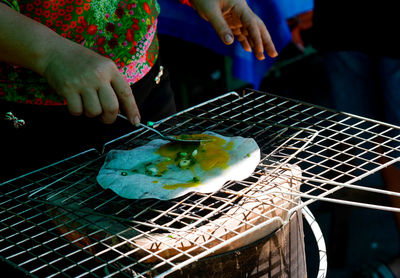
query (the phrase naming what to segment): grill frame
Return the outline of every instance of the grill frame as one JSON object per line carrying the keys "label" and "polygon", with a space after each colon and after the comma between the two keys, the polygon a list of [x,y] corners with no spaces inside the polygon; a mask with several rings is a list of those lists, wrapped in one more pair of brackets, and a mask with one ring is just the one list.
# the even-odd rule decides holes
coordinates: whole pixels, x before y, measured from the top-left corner
{"label": "grill frame", "polygon": [[[231,244],[257,230],[261,230],[276,221],[274,229],[286,223],[293,212],[317,200],[329,201],[357,205],[353,202],[326,197],[344,187],[348,187],[399,196],[395,193],[361,187],[354,184],[363,178],[399,161],[400,143],[399,127],[392,125],[274,95],[247,89],[240,95],[235,92],[231,92],[176,114],[156,124],[157,129],[167,134],[183,131],[218,130],[222,127],[231,134],[255,134],[262,146],[268,144],[272,147],[261,148],[264,152],[262,167],[258,167],[253,178],[258,182],[245,184],[250,191],[264,176],[273,179],[287,175],[282,171],[288,164],[300,167],[303,175],[297,180],[303,182],[302,191],[282,194],[282,189],[271,190],[269,194],[280,194],[281,199],[293,205],[289,208],[282,206],[286,217],[268,217],[264,222],[197,255],[188,257],[184,262],[177,262],[161,259],[161,264],[169,264],[165,271],[157,273],[163,276]],[[87,223],[74,228],[74,220],[63,224],[73,226],[61,236],[56,230],[62,226],[54,225],[53,220],[64,217],[71,217],[71,213],[75,213],[75,220],[85,218],[80,212],[65,211],[61,210],[61,214],[51,215],[56,212],[60,213],[60,209],[56,207],[52,210],[46,200],[48,192],[54,192],[62,182],[80,173],[104,156],[93,149],[1,184],[0,202],[2,222],[0,230],[0,257],[25,272],[34,275],[41,272],[37,268],[49,268],[50,277],[61,273],[67,276],[83,276],[88,274],[102,276],[101,271],[109,271],[111,275],[121,273],[128,276],[135,273],[122,263],[133,263],[128,253],[118,250],[121,245],[133,242],[126,238],[123,244],[107,245],[110,238],[97,239],[95,233],[88,235],[89,239],[95,238],[94,244],[84,245],[85,238],[77,238],[73,244],[65,238],[66,234],[82,231]],[[105,144],[105,151],[117,147],[126,147],[137,138],[155,138],[142,128]],[[114,262],[91,254],[89,249],[101,243],[121,257]],[[51,255],[59,255],[69,266],[61,268],[57,264],[61,259],[47,259]],[[360,204],[366,207],[398,211],[394,208],[381,207],[370,204]],[[31,269],[26,266],[34,262],[41,262],[41,266]],[[59,252],[64,249],[71,249],[69,257]],[[146,271],[142,271],[137,277],[146,277]],[[395,133],[394,138],[387,135],[389,131]],[[101,266],[91,267],[90,262],[98,265],[99,261]],[[386,163],[377,163],[382,158],[386,159]],[[22,255],[32,258],[22,261]],[[384,142],[373,142],[380,137]],[[383,148],[386,152],[380,153],[378,148]],[[297,179],[288,174],[287,179]],[[42,254],[35,252],[43,248]],[[235,185],[230,182],[226,188]],[[301,196],[305,202],[298,202]],[[97,170],[98,165],[89,171]],[[127,219],[117,218],[119,222]],[[120,270],[116,264],[122,264]],[[267,166],[271,171],[264,171]],[[142,222],[134,224],[146,225]],[[81,243],[81,248],[75,248]]]}

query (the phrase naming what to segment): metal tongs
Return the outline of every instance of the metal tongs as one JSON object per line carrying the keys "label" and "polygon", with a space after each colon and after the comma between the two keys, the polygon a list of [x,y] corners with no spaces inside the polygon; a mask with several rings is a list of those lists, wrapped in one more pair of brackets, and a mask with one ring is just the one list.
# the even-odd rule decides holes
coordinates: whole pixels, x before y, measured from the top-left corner
{"label": "metal tongs", "polygon": [[[213,141],[210,139],[183,139],[177,138],[174,136],[170,136],[162,134],[162,133],[155,129],[147,125],[140,123],[139,122],[138,127],[142,127],[147,129],[157,134],[163,139],[173,142],[180,142],[195,143],[208,142]],[[130,120],[125,116],[121,114],[118,114],[118,118],[119,117],[128,121]]]}

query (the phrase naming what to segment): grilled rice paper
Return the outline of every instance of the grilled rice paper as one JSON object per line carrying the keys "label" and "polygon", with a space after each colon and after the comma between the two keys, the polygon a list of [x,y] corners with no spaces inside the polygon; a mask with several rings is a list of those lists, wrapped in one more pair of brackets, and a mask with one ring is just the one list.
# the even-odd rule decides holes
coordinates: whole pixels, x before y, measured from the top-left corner
{"label": "grilled rice paper", "polygon": [[210,141],[198,143],[179,143],[156,139],[143,146],[130,150],[113,150],[108,153],[104,163],[97,177],[98,183],[105,189],[110,189],[120,196],[129,199],[139,199],[152,198],[167,200],[179,197],[193,191],[205,193],[216,192],[229,180],[243,180],[250,176],[260,161],[260,150],[253,138],[233,137],[228,137],[212,132],[206,132],[202,134],[190,135],[181,135],[181,138],[200,139],[206,139]]}

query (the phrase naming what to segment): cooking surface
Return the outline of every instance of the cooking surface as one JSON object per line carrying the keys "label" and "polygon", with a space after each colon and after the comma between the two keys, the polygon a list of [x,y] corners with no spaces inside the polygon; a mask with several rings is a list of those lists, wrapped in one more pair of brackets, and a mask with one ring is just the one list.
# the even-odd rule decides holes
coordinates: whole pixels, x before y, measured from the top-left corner
{"label": "cooking surface", "polygon": [[[194,254],[180,252],[180,258],[166,259],[158,254],[149,253],[129,239],[139,234],[168,233],[173,237],[177,229],[199,227],[223,216],[231,208],[236,206],[247,193],[260,189],[256,187],[266,181],[263,195],[270,196],[260,202],[264,204],[276,197],[280,187],[267,187],[271,180],[282,178],[291,179],[295,182],[300,182],[299,175],[290,176],[286,170],[291,167],[301,169],[302,183],[301,191],[285,188],[292,194],[285,193],[278,195],[282,203],[257,217],[265,222],[274,221],[274,210],[285,211],[281,215],[283,224],[291,211],[315,200],[303,196],[304,203],[299,202],[298,193],[307,194],[324,198],[344,185],[352,184],[386,166],[399,160],[400,143],[399,128],[346,114],[341,114],[319,107],[262,93],[247,91],[244,97],[231,93],[180,113],[162,123],[156,128],[167,134],[180,134],[186,132],[213,131],[228,135],[236,135],[255,138],[262,152],[262,160],[252,176],[244,182],[230,182],[215,194],[192,194],[170,202],[149,200],[135,201],[120,198],[111,192],[102,190],[94,180],[105,157],[93,150],[1,185],[1,201],[0,256],[24,271],[37,275],[56,275],[60,273],[72,276],[91,274],[99,276],[112,275],[120,272],[128,276],[134,273],[138,276],[146,276],[147,270],[157,274],[181,268],[183,262],[201,258],[219,249],[218,244],[210,248],[204,245],[195,246],[203,250]],[[144,130],[138,130],[126,137],[106,145],[106,149],[117,148],[126,149],[141,145],[152,139],[154,135]],[[146,258],[157,258],[159,262],[150,264],[131,255],[139,250],[148,254]],[[229,232],[237,233],[234,237],[240,238],[242,234],[229,227]],[[255,229],[259,224],[244,222],[239,224],[249,224]],[[225,239],[217,237],[220,241],[221,249]],[[87,229],[94,225],[97,229]]]}

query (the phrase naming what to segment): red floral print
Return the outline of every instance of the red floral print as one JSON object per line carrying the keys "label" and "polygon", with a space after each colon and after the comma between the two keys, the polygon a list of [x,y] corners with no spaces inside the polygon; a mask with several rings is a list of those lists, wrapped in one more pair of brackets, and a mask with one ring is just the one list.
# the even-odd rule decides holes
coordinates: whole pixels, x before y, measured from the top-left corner
{"label": "red floral print", "polygon": [[78,19],[78,23],[84,28],[87,28],[87,22],[81,15]]}
{"label": "red floral print", "polygon": [[131,28],[135,30],[139,30],[140,29],[139,24],[138,26],[139,20],[135,18],[131,20],[133,21],[133,23],[131,27]]}
{"label": "red floral print", "polygon": [[104,55],[105,53],[104,47],[103,46],[99,46],[98,50],[100,54]]}
{"label": "red floral print", "polygon": [[81,7],[77,7],[76,9],[76,13],[79,15],[81,15],[83,12],[83,8]]}
{"label": "red floral print", "polygon": [[48,9],[52,6],[51,5],[50,1],[44,1],[43,3],[43,7],[44,9]]}
{"label": "red floral print", "polygon": [[192,6],[191,1],[192,0],[180,0],[178,1],[182,4],[185,4],[189,6]]}
{"label": "red floral print", "polygon": [[42,105],[43,104],[43,100],[38,98],[37,97],[34,101],[34,104],[37,105]]}
{"label": "red floral print", "polygon": [[69,25],[67,24],[63,24],[62,26],[62,30],[65,32],[67,32],[69,28]]}
{"label": "red floral print", "polygon": [[68,22],[69,21],[71,21],[72,17],[72,15],[70,14],[66,14],[64,18],[64,20]]}
{"label": "red floral print", "polygon": [[83,33],[84,29],[82,26],[77,26],[76,28],[76,32],[80,34]]}
{"label": "red floral print", "polygon": [[109,47],[112,49],[114,49],[118,44],[118,43],[117,39],[113,37],[114,38],[111,38],[108,42]]}
{"label": "red floral print", "polygon": [[134,30],[140,30],[140,28],[137,24],[133,23],[135,24],[132,24],[131,28]]}
{"label": "red floral print", "polygon": [[115,12],[115,14],[119,17],[117,18],[122,18],[124,12],[123,8],[119,7],[118,7]]}
{"label": "red floral print", "polygon": [[37,16],[41,16],[42,14],[42,9],[40,8],[36,8],[35,11],[35,15]]}
{"label": "red floral print", "polygon": [[43,12],[43,17],[48,18],[50,17],[50,11],[46,10],[44,11]]}
{"label": "red floral print", "polygon": [[26,5],[27,12],[28,11],[33,11],[34,7],[33,4],[29,3]]}
{"label": "red floral print", "polygon": [[87,30],[87,32],[89,35],[93,35],[97,33],[97,26],[95,25],[90,25]]}
{"label": "red floral print", "polygon": [[133,42],[134,40],[134,30],[130,29],[128,29],[126,34],[126,38],[128,42]]}
{"label": "red floral print", "polygon": [[150,15],[151,11],[151,10],[148,4],[147,3],[146,1],[143,5],[143,9],[144,9],[146,13]]}
{"label": "red floral print", "polygon": [[76,34],[75,37],[76,41],[79,43],[83,41],[83,37],[82,34]]}
{"label": "red floral print", "polygon": [[99,46],[104,45],[105,41],[106,41],[105,37],[100,37],[97,39],[97,43]]}
{"label": "red floral print", "polygon": [[115,25],[112,23],[107,23],[106,27],[106,31],[111,32],[115,32]]}

